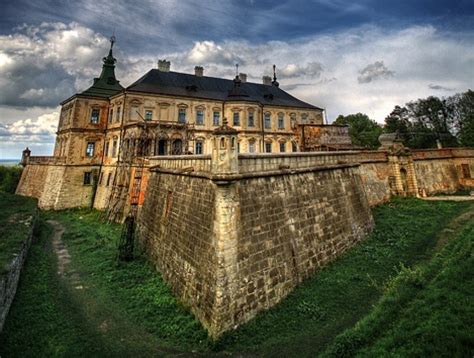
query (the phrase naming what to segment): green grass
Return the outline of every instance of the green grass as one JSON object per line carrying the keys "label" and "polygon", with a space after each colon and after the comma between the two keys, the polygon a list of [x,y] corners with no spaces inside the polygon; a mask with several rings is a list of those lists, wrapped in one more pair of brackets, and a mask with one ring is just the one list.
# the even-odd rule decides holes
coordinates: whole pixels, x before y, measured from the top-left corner
{"label": "green grass", "polygon": [[4,166],[0,165],[0,192],[14,193],[21,176],[22,167],[18,166]]}
{"label": "green grass", "polygon": [[31,198],[11,194],[0,191],[0,275],[4,272],[13,258],[13,255],[17,254],[22,246],[22,243],[27,239],[31,232],[31,221],[36,217],[36,200]]}
{"label": "green grass", "polygon": [[434,357],[446,356],[459,357],[472,357],[474,353],[474,333],[472,329],[474,322],[474,306],[472,302],[472,295],[474,291],[474,258],[473,254],[474,232],[474,212],[465,220],[469,220],[465,225],[452,233],[446,232],[449,239],[433,259],[411,268],[404,267],[394,279],[389,282],[382,298],[372,312],[350,329],[338,336],[328,348],[324,355],[330,357],[375,356],[385,356],[388,352],[393,356]]}
{"label": "green grass", "polygon": [[[142,356],[173,354],[180,351],[215,352],[245,352],[271,356],[314,356],[325,351],[329,355],[341,352],[380,355],[401,346],[409,329],[425,332],[426,341],[420,340],[420,345],[435,345],[433,352],[441,352],[443,341],[430,342],[430,332],[437,328],[442,333],[449,316],[454,323],[446,329],[457,333],[450,336],[459,352],[467,352],[472,340],[464,320],[472,320],[472,310],[467,302],[472,287],[472,247],[467,245],[458,248],[458,261],[451,259],[438,263],[443,254],[459,237],[448,239],[438,236],[452,219],[468,209],[470,204],[465,202],[429,202],[413,199],[395,199],[391,203],[373,209],[377,229],[367,239],[302,284],[277,306],[258,315],[255,319],[222,337],[216,343],[210,340],[199,323],[173,296],[156,271],[141,257],[129,263],[116,264],[117,240],[121,230],[118,226],[101,222],[99,212],[80,210],[42,213],[45,219],[54,219],[63,223],[67,230],[63,237],[72,258],[67,279],[58,278],[56,271],[56,258],[47,239],[50,228],[43,224],[40,239],[33,247],[20,285],[18,294],[0,340],[0,356],[95,356],[99,355]],[[418,267],[449,267],[450,263],[454,264],[452,275],[434,285],[432,277],[440,277],[439,272],[423,279],[426,284],[391,307],[390,297],[405,277],[425,271]],[[450,311],[430,314],[440,308],[437,299],[446,296],[449,302],[460,300]],[[456,228],[463,242],[472,243],[472,225]],[[352,338],[351,328],[367,326],[363,333],[378,333],[372,341],[358,333]],[[384,304],[393,311],[385,317],[378,316],[387,311]],[[439,244],[440,238],[449,242],[443,249]],[[383,323],[391,320],[400,318],[390,326]],[[471,257],[460,265],[461,256]],[[452,291],[457,283],[460,289]],[[404,355],[401,347],[398,354]]]}

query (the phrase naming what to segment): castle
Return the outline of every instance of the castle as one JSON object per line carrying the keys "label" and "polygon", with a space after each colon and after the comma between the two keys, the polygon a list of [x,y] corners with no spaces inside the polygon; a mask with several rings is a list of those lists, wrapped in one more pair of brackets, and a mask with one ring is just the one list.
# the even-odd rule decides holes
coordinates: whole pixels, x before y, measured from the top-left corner
{"label": "castle", "polygon": [[374,226],[369,207],[387,201],[392,195],[422,196],[438,192],[451,192],[463,187],[473,187],[474,148],[454,148],[427,150],[412,150],[405,148],[395,135],[387,134],[380,137],[381,149],[374,151],[358,150],[351,145],[346,127],[324,124],[322,109],[297,99],[281,89],[276,77],[264,77],[261,84],[247,82],[245,75],[237,73],[233,80],[205,77],[202,67],[196,67],[193,75],[170,71],[170,63],[164,60],[133,84],[124,89],[116,79],[112,40],[108,56],[104,58],[102,72],[90,88],[63,101],[54,152],[52,157],[36,157],[24,150],[22,161],[24,168],[16,193],[37,197],[40,208],[51,209],[90,207],[106,211],[111,220],[121,221],[128,216],[135,219],[137,240],[178,297],[185,302],[214,337],[252,318],[261,310],[276,304],[300,282],[366,236]]}

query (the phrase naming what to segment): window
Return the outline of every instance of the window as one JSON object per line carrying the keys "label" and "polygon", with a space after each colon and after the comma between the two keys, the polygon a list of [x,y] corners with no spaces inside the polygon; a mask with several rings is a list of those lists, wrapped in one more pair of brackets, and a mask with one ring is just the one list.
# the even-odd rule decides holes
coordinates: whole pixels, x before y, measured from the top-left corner
{"label": "window", "polygon": [[177,139],[173,141],[172,146],[172,154],[175,155],[181,155],[183,150],[183,144],[181,139]]}
{"label": "window", "polygon": [[271,122],[270,113],[265,113],[264,116],[264,125],[265,129],[271,129]]}
{"label": "window", "polygon": [[105,143],[104,154],[105,156],[109,156],[109,141],[106,141]]}
{"label": "window", "polygon": [[282,153],[286,151],[285,146],[286,148],[286,143],[284,142],[280,142],[279,145],[280,152],[282,152]]}
{"label": "window", "polygon": [[116,138],[113,139],[112,150],[112,157],[114,157],[114,159],[117,155],[117,153],[118,139]]}
{"label": "window", "polygon": [[86,185],[91,185],[92,183],[92,172],[84,172],[83,184]]}
{"label": "window", "polygon": [[103,172],[100,173],[99,181],[99,185],[102,185],[103,177]]}
{"label": "window", "polygon": [[215,111],[214,113],[213,111],[213,125],[215,126],[219,126],[220,124],[220,112]]}
{"label": "window", "polygon": [[186,109],[184,108],[180,108],[178,114],[178,122],[181,123],[186,123]]}
{"label": "window", "polygon": [[110,109],[109,113],[109,117],[108,119],[109,123],[112,123],[113,119],[113,109]]}
{"label": "window", "polygon": [[106,186],[109,186],[110,185],[112,173],[109,173],[107,179]]}
{"label": "window", "polygon": [[233,115],[233,125],[236,126],[240,126],[240,113],[238,112],[234,112]]}
{"label": "window", "polygon": [[197,141],[195,147],[195,154],[203,154],[203,142],[201,141]]}
{"label": "window", "polygon": [[267,153],[271,153],[272,151],[272,146],[271,142],[266,142],[265,145],[265,152]]}
{"label": "window", "polygon": [[238,142],[237,145],[237,152],[240,153],[240,144],[242,143]]}
{"label": "window", "polygon": [[254,119],[254,112],[248,112],[248,127],[253,127],[255,126]]}
{"label": "window", "polygon": [[292,152],[297,152],[298,150],[297,151],[297,146],[295,142],[292,142]]}
{"label": "window", "polygon": [[120,105],[117,109],[116,116],[116,121],[118,122],[120,119],[121,109]]}
{"label": "window", "polygon": [[145,110],[145,120],[147,121],[151,121],[153,118],[153,111],[151,110]]}
{"label": "window", "polygon": [[89,157],[93,157],[95,149],[95,142],[88,142],[86,148],[86,156]]}
{"label": "window", "polygon": [[303,113],[301,116],[302,122],[304,124],[308,122],[308,115],[307,113]]}
{"label": "window", "polygon": [[196,113],[196,124],[199,125],[204,125],[204,112],[202,110],[198,110]]}
{"label": "window", "polygon": [[285,125],[284,127],[284,115],[283,113],[279,113],[278,116],[278,129],[284,129]]}
{"label": "window", "polygon": [[249,153],[255,153],[255,142],[256,141],[253,140],[249,141]]}
{"label": "window", "polygon": [[91,114],[90,123],[94,124],[98,124],[99,122],[100,110],[98,109],[92,109]]}

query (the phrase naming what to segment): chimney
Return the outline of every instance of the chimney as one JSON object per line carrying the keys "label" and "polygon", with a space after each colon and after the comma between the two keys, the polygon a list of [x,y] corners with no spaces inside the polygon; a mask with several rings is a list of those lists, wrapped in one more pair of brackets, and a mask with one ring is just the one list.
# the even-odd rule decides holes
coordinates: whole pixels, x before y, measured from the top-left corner
{"label": "chimney", "polygon": [[248,82],[247,81],[247,74],[243,73],[240,73],[239,76],[240,79],[242,83]]}
{"label": "chimney", "polygon": [[195,66],[194,71],[195,69],[195,76],[197,76],[202,77],[204,74],[204,68],[201,66]]}
{"label": "chimney", "polygon": [[165,59],[163,60],[159,60],[158,63],[158,70],[164,72],[169,72],[170,70],[170,61],[168,61]]}
{"label": "chimney", "polygon": [[272,84],[272,78],[269,76],[263,76],[262,78],[264,86],[265,85],[267,85],[271,86]]}

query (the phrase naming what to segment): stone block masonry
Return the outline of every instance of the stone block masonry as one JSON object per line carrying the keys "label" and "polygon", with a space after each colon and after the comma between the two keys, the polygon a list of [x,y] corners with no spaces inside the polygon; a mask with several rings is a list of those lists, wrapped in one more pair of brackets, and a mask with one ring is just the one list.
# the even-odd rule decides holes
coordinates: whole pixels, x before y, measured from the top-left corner
{"label": "stone block masonry", "polygon": [[[296,285],[360,240],[373,228],[373,221],[357,164],[327,164],[294,169],[290,172],[286,168],[239,174],[238,156],[233,142],[234,134],[221,129],[220,136],[212,155],[212,171],[182,171],[173,166],[168,168],[162,160],[160,166],[151,169],[145,201],[138,219],[137,236],[152,260],[176,294],[194,313],[213,337],[246,322],[263,309],[273,306],[288,294]],[[260,161],[272,160],[269,156],[262,155]]]}

